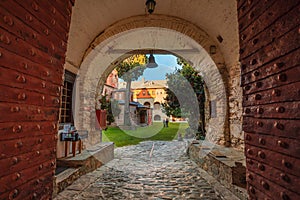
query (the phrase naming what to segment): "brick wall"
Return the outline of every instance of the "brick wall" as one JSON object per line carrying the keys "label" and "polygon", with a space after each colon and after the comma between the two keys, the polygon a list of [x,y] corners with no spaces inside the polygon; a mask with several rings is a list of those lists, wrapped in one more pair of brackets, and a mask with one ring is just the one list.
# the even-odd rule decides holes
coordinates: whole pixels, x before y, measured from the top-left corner
{"label": "brick wall", "polygon": [[299,110],[300,106],[300,69],[299,65],[300,55],[299,46],[300,48],[299,26],[300,12],[300,1],[294,0],[238,0],[238,9],[240,40],[240,48],[241,71],[242,75],[241,80],[241,84],[243,88],[243,129],[245,132],[245,151],[247,162],[247,172],[248,192],[251,199],[281,199],[285,200],[294,199],[300,199],[300,148],[299,136],[300,124],[300,114]]}
{"label": "brick wall", "polygon": [[53,179],[56,162],[56,154],[57,126],[58,122],[63,70],[72,6],[73,2],[66,0],[47,1],[21,0],[1,0],[0,7],[0,114],[0,199],[27,199],[31,198],[42,199],[51,199],[53,188]]}

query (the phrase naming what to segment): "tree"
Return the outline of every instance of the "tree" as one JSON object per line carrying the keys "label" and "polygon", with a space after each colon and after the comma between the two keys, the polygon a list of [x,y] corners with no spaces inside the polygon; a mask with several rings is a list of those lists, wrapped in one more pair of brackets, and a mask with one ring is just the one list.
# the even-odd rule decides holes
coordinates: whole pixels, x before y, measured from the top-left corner
{"label": "tree", "polygon": [[116,100],[107,98],[107,97],[106,93],[104,96],[102,96],[100,100],[99,99],[101,106],[101,110],[107,110],[107,116],[106,120],[108,121],[108,124],[110,124],[115,121],[114,116],[118,116],[119,115],[121,111],[118,105],[118,101]]}
{"label": "tree", "polygon": [[124,125],[130,126],[131,125],[130,116],[130,109],[129,105],[130,101],[130,97],[131,81],[136,81],[143,73],[145,69],[146,57],[145,55],[134,55],[126,59],[117,66],[116,69],[118,72],[119,77],[125,81],[126,83],[125,106],[124,104]]}
{"label": "tree", "polygon": [[[168,116],[181,117],[189,117],[189,125],[190,127],[188,131],[192,132],[196,135],[198,139],[204,139],[205,135],[205,124],[204,107],[205,97],[204,86],[204,82],[201,76],[193,68],[190,64],[185,61],[181,59],[177,58],[177,63],[182,66],[182,69],[176,69],[175,72],[166,75],[168,88],[166,90],[167,95],[165,99],[167,101],[162,104],[164,111]],[[196,109],[193,105],[197,105]]]}

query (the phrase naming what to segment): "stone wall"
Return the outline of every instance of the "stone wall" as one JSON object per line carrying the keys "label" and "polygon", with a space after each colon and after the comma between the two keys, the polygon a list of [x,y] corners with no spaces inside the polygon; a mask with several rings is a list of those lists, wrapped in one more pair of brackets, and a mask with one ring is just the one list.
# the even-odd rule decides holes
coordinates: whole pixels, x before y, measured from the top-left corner
{"label": "stone wall", "polygon": [[230,136],[231,146],[236,148],[239,149],[244,149],[244,135],[242,129],[242,89],[240,86],[240,65],[237,65],[232,67],[229,73],[229,120]]}
{"label": "stone wall", "polygon": [[243,152],[234,150],[233,148],[225,148],[222,146],[216,145],[202,141],[198,142],[194,141],[188,145],[188,156],[201,168],[216,179],[238,197],[241,199],[247,199],[247,193],[245,189],[246,185],[246,179],[245,175],[246,171]]}

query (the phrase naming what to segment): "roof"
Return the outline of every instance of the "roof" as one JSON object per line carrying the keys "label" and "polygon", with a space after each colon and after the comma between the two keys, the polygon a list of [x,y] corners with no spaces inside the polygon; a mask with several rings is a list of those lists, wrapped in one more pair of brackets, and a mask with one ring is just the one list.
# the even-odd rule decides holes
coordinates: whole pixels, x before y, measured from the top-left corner
{"label": "roof", "polygon": [[[139,108],[150,108],[147,106],[145,106],[139,103],[140,102],[131,101],[130,104],[131,105],[135,106]],[[118,100],[119,104],[125,104],[125,100]]]}
{"label": "roof", "polygon": [[145,106],[138,102],[133,102],[135,101],[131,102],[130,103],[130,104],[134,104],[135,105],[139,108],[150,108],[147,106]]}

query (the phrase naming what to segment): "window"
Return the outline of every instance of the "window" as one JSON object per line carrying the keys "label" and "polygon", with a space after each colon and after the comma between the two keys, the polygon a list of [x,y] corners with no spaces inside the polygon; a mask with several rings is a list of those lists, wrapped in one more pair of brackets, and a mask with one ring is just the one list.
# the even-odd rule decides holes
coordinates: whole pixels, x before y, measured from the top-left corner
{"label": "window", "polygon": [[160,104],[159,102],[155,102],[154,105],[154,110],[160,110],[161,109]]}
{"label": "window", "polygon": [[150,103],[149,102],[145,102],[144,105],[145,106],[150,107]]}
{"label": "window", "polygon": [[60,112],[60,123],[73,123],[72,108],[72,98],[73,88],[76,76],[76,75],[68,71],[65,71],[65,77],[64,84],[62,88],[62,94]]}

